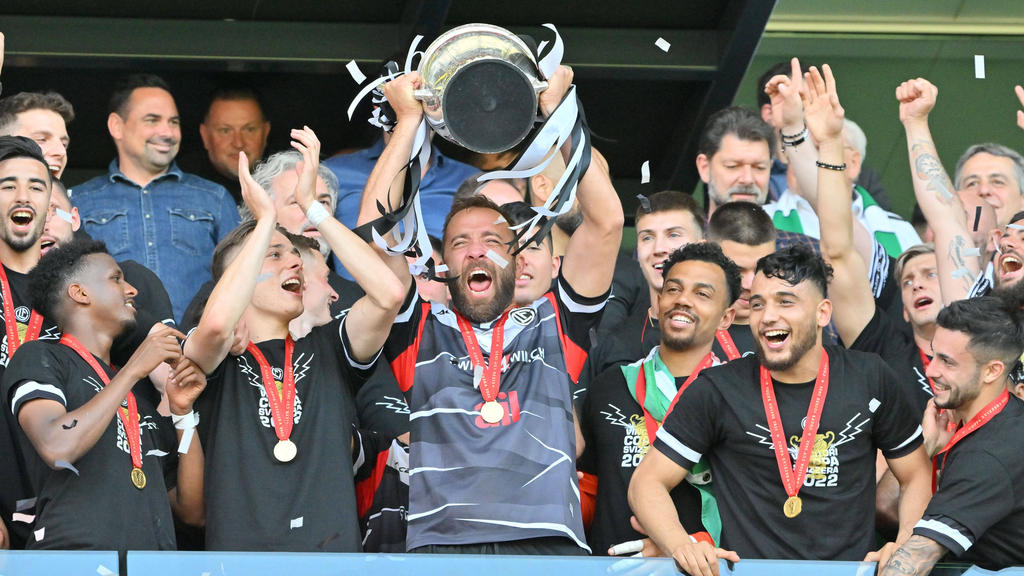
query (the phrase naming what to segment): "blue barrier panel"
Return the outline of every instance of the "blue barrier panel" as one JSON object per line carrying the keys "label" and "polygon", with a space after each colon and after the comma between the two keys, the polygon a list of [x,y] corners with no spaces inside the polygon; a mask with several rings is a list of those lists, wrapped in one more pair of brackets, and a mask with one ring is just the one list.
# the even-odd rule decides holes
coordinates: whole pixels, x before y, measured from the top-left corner
{"label": "blue barrier panel", "polygon": [[118,555],[116,551],[30,551],[16,550],[14,551],[0,551],[0,576],[35,576],[39,575],[54,576],[89,576],[98,575],[109,576],[118,572]]}

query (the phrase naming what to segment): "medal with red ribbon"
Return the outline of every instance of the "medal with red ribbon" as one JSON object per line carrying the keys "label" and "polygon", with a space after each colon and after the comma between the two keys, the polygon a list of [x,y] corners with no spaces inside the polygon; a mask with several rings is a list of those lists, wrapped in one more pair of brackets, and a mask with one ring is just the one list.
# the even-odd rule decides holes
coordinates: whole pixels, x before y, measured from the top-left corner
{"label": "medal with red ribbon", "polygon": [[257,346],[252,342],[248,343],[247,350],[255,359],[260,367],[261,377],[270,408],[275,431],[278,441],[273,450],[274,457],[281,462],[288,462],[294,459],[297,454],[297,447],[290,437],[294,422],[294,408],[296,392],[292,361],[294,342],[290,335],[285,340],[285,347],[283,377],[279,389],[273,375],[271,366]]}
{"label": "medal with red ribbon", "polygon": [[718,330],[716,333],[716,338],[720,346],[725,354],[728,361],[732,361],[741,357],[740,353],[731,336],[727,330]]}
{"label": "medal with red ribbon", "polygon": [[501,421],[504,416],[504,408],[496,400],[500,387],[500,375],[502,366],[503,352],[504,325],[509,313],[505,313],[492,325],[492,331],[489,362],[485,361],[474,330],[469,321],[456,312],[456,319],[474,369],[474,383],[478,385],[484,403],[480,411],[480,416],[485,422],[493,424]]}
{"label": "medal with red ribbon", "polygon": [[[142,469],[141,434],[137,404],[133,393],[129,391],[117,412],[123,426],[128,441],[133,468],[130,475],[131,482],[137,489],[142,490],[146,484],[146,477]],[[87,350],[83,344],[71,335],[65,334],[60,338],[60,343],[67,346],[76,352],[83,360],[87,362],[105,386],[109,385],[110,379],[106,372],[95,357]]]}
{"label": "medal with red ribbon", "polygon": [[[0,290],[2,290],[4,320],[8,346],[8,357],[12,356],[22,343],[18,330],[13,300],[13,294],[4,267],[0,264]],[[26,332],[24,342],[36,340],[40,334],[43,321],[43,317],[36,311],[32,310]]]}
{"label": "medal with red ribbon", "polygon": [[[645,372],[642,368],[638,374],[636,385],[636,398],[644,413],[644,420],[647,431],[648,444],[652,446],[661,424],[648,411],[645,405],[646,393],[646,377]],[[709,352],[687,378],[679,388],[668,408],[662,421],[663,422],[672,411],[682,394],[703,370],[713,365],[715,360],[714,354]]]}
{"label": "medal with red ribbon", "polygon": [[792,467],[776,398],[770,373],[763,365],[760,369],[760,379],[763,403],[771,435],[774,451],[784,487],[788,497],[783,506],[785,517],[794,518],[802,512],[802,501],[798,495],[807,471],[814,446],[828,388],[829,374],[829,361],[827,352],[823,349],[818,372],[806,418],[796,461]]}
{"label": "medal with red ribbon", "polygon": [[948,453],[958,442],[983,426],[1003,410],[1009,401],[1009,391],[1004,389],[999,396],[989,403],[969,421],[965,425],[958,429],[948,442],[936,456],[936,464],[939,456],[943,454],[942,465],[939,469],[944,468]]}
{"label": "medal with red ribbon", "polygon": [[919,346],[918,349],[923,368],[924,374],[927,380],[931,390],[933,397],[935,394],[935,385],[933,381],[930,377],[927,377],[927,372],[930,364],[930,360],[923,350]]}

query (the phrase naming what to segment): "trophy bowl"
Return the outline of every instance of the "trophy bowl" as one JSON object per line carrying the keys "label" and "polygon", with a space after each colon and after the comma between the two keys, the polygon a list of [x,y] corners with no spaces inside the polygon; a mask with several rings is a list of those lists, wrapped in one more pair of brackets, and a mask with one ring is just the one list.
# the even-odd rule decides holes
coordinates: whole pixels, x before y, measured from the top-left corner
{"label": "trophy bowl", "polygon": [[415,96],[423,102],[425,118],[432,129],[443,137],[469,150],[481,153],[497,153],[512,149],[529,134],[537,118],[537,95],[548,86],[541,80],[534,54],[522,39],[509,31],[493,25],[474,23],[453,28],[439,37],[424,51],[418,70],[423,80],[423,87],[415,91]]}

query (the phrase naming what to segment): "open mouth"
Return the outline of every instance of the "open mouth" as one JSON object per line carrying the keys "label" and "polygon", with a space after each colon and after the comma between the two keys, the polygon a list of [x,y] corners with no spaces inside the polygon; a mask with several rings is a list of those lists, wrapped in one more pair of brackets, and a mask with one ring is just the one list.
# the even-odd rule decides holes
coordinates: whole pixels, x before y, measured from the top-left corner
{"label": "open mouth", "polygon": [[1007,275],[1012,274],[1020,270],[1024,266],[1024,262],[1014,255],[1010,254],[1004,254],[1000,260],[1000,273],[1003,275]]}
{"label": "open mouth", "polygon": [[301,280],[297,278],[291,278],[281,283],[281,288],[286,291],[296,294],[301,294],[302,284]]}
{"label": "open mouth", "polygon": [[696,320],[696,317],[690,313],[683,311],[675,311],[668,317],[671,323],[678,326],[686,326],[695,324]]}
{"label": "open mouth", "polygon": [[491,275],[484,269],[478,268],[471,271],[468,276],[467,285],[471,292],[476,293],[481,293],[485,292],[491,287],[492,281]]}
{"label": "open mouth", "polygon": [[16,209],[11,214],[10,218],[15,225],[24,226],[31,224],[34,219],[34,214],[31,210],[25,209]]}
{"label": "open mouth", "polygon": [[516,282],[516,286],[525,286],[529,284],[533,279],[533,275],[527,272],[521,272],[517,278]]}
{"label": "open mouth", "polygon": [[40,245],[43,253],[56,246],[56,242],[53,238],[48,236],[41,237]]}
{"label": "open mouth", "polygon": [[916,310],[920,310],[929,306],[933,303],[933,299],[927,296],[922,296],[914,300],[913,306]]}
{"label": "open mouth", "polygon": [[129,299],[125,301],[125,306],[130,309],[134,311],[136,310],[133,299]]}
{"label": "open mouth", "polygon": [[664,266],[665,262],[665,260],[661,260],[663,261],[657,263],[653,265],[653,268],[658,271],[661,272]]}
{"label": "open mouth", "polygon": [[788,330],[774,329],[763,332],[763,336],[767,342],[769,347],[775,349],[781,348],[784,343],[788,340],[790,333]]}

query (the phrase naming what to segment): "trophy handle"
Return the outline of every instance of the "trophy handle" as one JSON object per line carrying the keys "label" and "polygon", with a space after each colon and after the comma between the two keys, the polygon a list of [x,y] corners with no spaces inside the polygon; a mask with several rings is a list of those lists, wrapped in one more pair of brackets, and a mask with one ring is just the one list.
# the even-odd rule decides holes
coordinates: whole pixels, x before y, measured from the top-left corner
{"label": "trophy handle", "polygon": [[418,100],[423,101],[427,101],[436,97],[433,90],[426,88],[424,89],[417,89],[413,91],[413,96]]}
{"label": "trophy handle", "polygon": [[548,85],[546,81],[537,80],[536,78],[530,78],[531,83],[536,93],[540,93],[547,89]]}

